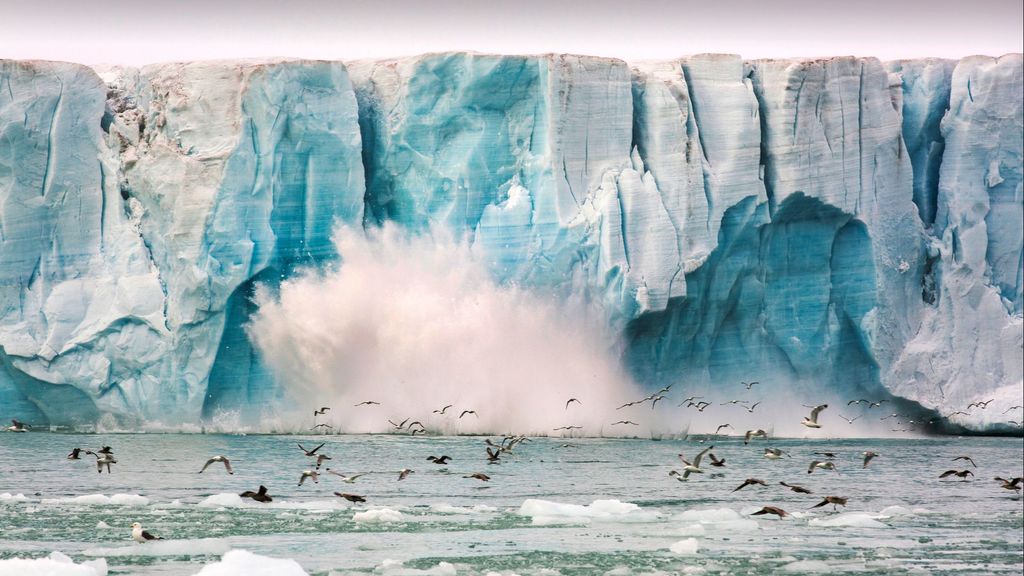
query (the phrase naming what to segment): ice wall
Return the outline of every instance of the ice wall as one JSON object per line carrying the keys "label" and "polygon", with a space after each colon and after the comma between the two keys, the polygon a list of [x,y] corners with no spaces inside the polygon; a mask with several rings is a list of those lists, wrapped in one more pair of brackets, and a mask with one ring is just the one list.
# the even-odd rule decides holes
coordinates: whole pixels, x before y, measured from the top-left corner
{"label": "ice wall", "polygon": [[[618,60],[580,56],[493,56],[458,53],[345,64],[328,62],[194,63],[93,71],[75,64],[3,62],[0,77],[0,414],[56,423],[90,422],[107,413],[129,422],[193,423],[225,410],[253,420],[275,410],[282,390],[244,334],[254,288],[336,260],[330,233],[337,223],[374,226],[390,220],[414,231],[442,225],[468,244],[497,280],[590,303],[624,339],[623,362],[640,382],[653,386],[672,382],[695,392],[758,376],[783,382],[807,396],[894,395],[946,415],[994,395],[993,415],[1018,401],[1022,393],[1021,57],[881,62],[858,58],[746,61],[737,56],[708,55],[630,66]],[[997,423],[985,413],[955,421],[980,430]]]}

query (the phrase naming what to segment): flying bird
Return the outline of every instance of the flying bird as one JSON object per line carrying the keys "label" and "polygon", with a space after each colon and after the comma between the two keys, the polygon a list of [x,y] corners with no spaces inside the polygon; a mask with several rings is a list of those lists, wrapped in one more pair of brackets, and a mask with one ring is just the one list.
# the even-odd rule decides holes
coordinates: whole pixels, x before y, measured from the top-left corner
{"label": "flying bird", "polygon": [[872,459],[881,456],[873,451],[866,451],[862,453],[863,459],[863,464],[862,468],[866,468]]}
{"label": "flying bird", "polygon": [[766,439],[767,439],[767,432],[762,429],[755,430],[750,430],[746,431],[744,438],[744,444],[747,445],[752,438],[760,437]]}
{"label": "flying bird", "polygon": [[327,468],[325,469],[327,473],[340,477],[343,482],[350,484],[354,483],[357,479],[366,474],[356,474],[349,476],[345,476],[345,475]]}
{"label": "flying bird", "polygon": [[1011,411],[1019,409],[1024,409],[1024,406],[1018,405],[1017,406],[1013,406],[1004,411],[1002,414],[1006,414]]}
{"label": "flying bird", "polygon": [[964,460],[970,462],[974,468],[977,468],[976,464],[970,456],[959,456],[954,458],[953,457],[953,461]]}
{"label": "flying bird", "polygon": [[490,480],[490,477],[488,475],[481,473],[472,473],[474,474],[463,476],[463,478],[473,478],[485,482]]}
{"label": "flying bird", "polygon": [[694,473],[704,473],[700,468],[700,462],[704,455],[714,448],[712,445],[699,452],[692,462],[685,459],[684,455],[680,452],[677,456],[684,465],[683,479],[688,478],[689,474]]}
{"label": "flying bird", "polygon": [[767,483],[762,480],[754,478],[747,478],[744,482],[731,492],[735,492],[740,490],[748,486],[754,485],[758,485],[767,486]]}
{"label": "flying bird", "polygon": [[728,428],[732,429],[733,428],[730,424],[726,423],[728,424],[723,424],[718,426],[715,432],[716,436],[723,428]]}
{"label": "flying bird", "polygon": [[774,448],[765,448],[764,451],[763,457],[767,459],[776,460],[789,455],[780,449]]}
{"label": "flying bird", "polygon": [[465,410],[460,414],[459,419],[463,417],[468,414],[472,414],[476,417],[478,418],[478,414],[473,410]]}
{"label": "flying bird", "polygon": [[725,466],[725,459],[720,459],[716,458],[714,454],[709,452],[707,457],[711,460],[711,465],[717,467],[721,467]]}
{"label": "flying bird", "polygon": [[431,456],[427,457],[426,461],[427,460],[436,464],[443,465],[448,463],[451,458],[447,455],[443,455],[439,457]]}
{"label": "flying bird", "polygon": [[357,407],[367,405],[380,405],[380,402],[369,400],[365,401],[355,404],[354,407]]}
{"label": "flying bird", "polygon": [[853,418],[849,418],[839,413],[839,417],[851,424],[856,420],[862,417],[863,416],[857,416]]}
{"label": "flying bird", "polygon": [[272,501],[272,497],[267,492],[267,488],[260,484],[258,491],[245,491],[240,493],[240,497],[250,498],[259,502],[267,503]]}
{"label": "flying bird", "polygon": [[969,475],[974,476],[973,472],[965,469],[960,471],[954,470],[948,470],[942,473],[939,477],[941,479],[951,476],[955,476],[962,479],[964,481],[966,481],[966,476]]}
{"label": "flying bird", "polygon": [[817,421],[818,416],[821,411],[829,407],[827,404],[823,404],[817,406],[813,408],[809,417],[805,417],[801,423],[806,427],[815,428],[821,428],[821,426]]}
{"label": "flying bird", "polygon": [[617,425],[623,424],[626,425],[634,425],[634,426],[638,425],[637,423],[629,420],[621,420],[611,424],[612,426]]}
{"label": "flying bird", "polygon": [[836,458],[836,454],[832,452],[814,452],[815,455],[820,455],[825,457],[829,459],[834,459]]}
{"label": "flying bird", "polygon": [[143,529],[139,522],[135,522],[131,525],[132,531],[132,538],[136,541],[142,543],[153,540],[162,540],[163,538],[155,535]]}
{"label": "flying bird", "polygon": [[747,390],[749,390],[755,385],[759,384],[759,381],[747,382],[741,381],[741,384],[745,386]]}
{"label": "flying bird", "polygon": [[568,425],[570,426],[565,426],[554,428],[553,427],[553,431],[561,431],[559,430],[569,431],[577,429],[582,429],[582,426]]}
{"label": "flying bird", "polygon": [[331,408],[325,406],[318,409],[319,410],[314,410],[314,418],[319,415],[325,415],[330,409]]}
{"label": "flying bird", "polygon": [[752,515],[763,515],[770,514],[775,515],[781,518],[788,516],[787,512],[780,508],[771,506],[765,506],[760,510],[756,512],[752,513]]}
{"label": "flying bird", "polygon": [[581,405],[583,403],[576,398],[571,398],[566,401],[565,405],[565,409],[567,410],[570,404],[574,402]]}
{"label": "flying bird", "polygon": [[760,401],[748,407],[744,407],[749,413],[753,413],[755,408],[761,403]]}
{"label": "flying bird", "polygon": [[1001,482],[1001,487],[1008,490],[1013,490],[1017,492],[1021,492],[1021,484],[1024,478],[1020,477],[1016,477],[1009,480],[999,477],[995,477],[994,480]]}
{"label": "flying bird", "polygon": [[100,454],[90,451],[85,452],[96,457],[97,472],[102,474],[103,467],[106,466],[109,475],[111,472],[110,465],[118,462],[110,453]]}
{"label": "flying bird", "polygon": [[982,409],[986,409],[989,403],[990,403],[995,399],[989,399],[991,400],[974,402],[967,406],[967,410],[969,410],[973,407],[979,407]]}
{"label": "flying bird", "polygon": [[334,495],[343,498],[349,502],[358,503],[366,502],[365,497],[358,495],[346,493],[334,492]]}
{"label": "flying bird", "polygon": [[330,425],[325,423],[319,423],[315,425],[309,430],[314,431],[318,429],[333,429],[333,426]]}
{"label": "flying bird", "polygon": [[80,459],[80,454],[82,451],[82,449],[77,447],[72,450],[72,452],[67,455],[66,459],[76,460]]}
{"label": "flying bird", "polygon": [[780,486],[781,485],[788,488],[792,491],[796,493],[805,494],[813,494],[810,490],[798,485],[792,485],[785,482],[780,482]]}
{"label": "flying bird", "polygon": [[319,474],[316,470],[305,470],[302,474],[298,483],[298,486],[302,486],[307,478],[311,478],[314,482],[318,484]]}
{"label": "flying bird", "polygon": [[490,464],[496,464],[500,463],[500,454],[501,450],[500,449],[496,451],[492,451],[491,447],[487,447],[486,451],[488,455],[488,460]]}
{"label": "flying bird", "polygon": [[399,423],[395,423],[395,422],[389,419],[387,420],[396,430],[400,430],[404,428],[406,423],[412,418],[408,417]]}
{"label": "flying bird", "polygon": [[398,477],[398,481],[404,480],[408,475],[413,473],[416,471],[409,469],[405,468],[401,470],[400,469]]}
{"label": "flying bird", "polygon": [[10,432],[21,433],[29,432],[30,426],[16,419],[11,419],[12,425],[5,429]]}
{"label": "flying bird", "polygon": [[825,469],[829,469],[834,471],[838,474],[838,470],[833,462],[829,461],[812,461],[808,468],[808,474],[811,474],[816,468]]}
{"label": "flying bird", "polygon": [[219,462],[223,463],[228,473],[233,475],[233,471],[230,462],[228,458],[222,455],[218,455],[209,459],[198,473],[202,473],[212,464]]}
{"label": "flying bird", "polygon": [[445,414],[446,410],[454,406],[450,404],[449,404],[440,409],[437,409],[433,410],[433,413],[440,414]]}
{"label": "flying bird", "polygon": [[841,505],[845,507],[847,502],[847,498],[843,497],[833,496],[825,496],[823,500],[819,503],[810,508],[815,508],[824,506],[828,504],[832,504],[835,512],[837,510],[837,506]]}
{"label": "flying bird", "polygon": [[311,457],[315,457],[318,450],[320,450],[326,443],[322,443],[316,447],[311,450],[305,449],[302,445],[297,443],[297,446],[303,451],[306,456]]}
{"label": "flying bird", "polygon": [[324,461],[333,459],[329,456],[324,454],[318,454],[316,458],[316,467],[319,471]]}

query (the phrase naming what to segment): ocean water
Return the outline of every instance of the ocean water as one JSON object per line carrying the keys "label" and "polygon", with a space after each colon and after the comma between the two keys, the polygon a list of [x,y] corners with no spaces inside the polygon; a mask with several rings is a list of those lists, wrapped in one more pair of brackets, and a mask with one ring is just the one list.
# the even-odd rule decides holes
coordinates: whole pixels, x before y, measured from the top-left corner
{"label": "ocean water", "polygon": [[[537,438],[517,446],[496,465],[487,464],[484,437],[334,436],[256,436],[164,434],[85,435],[29,433],[0,435],[0,574],[6,559],[44,557],[57,550],[78,562],[105,559],[110,574],[168,575],[195,574],[231,550],[245,550],[266,557],[295,560],[307,574],[497,574],[542,575],[849,573],[866,574],[1020,574],[1024,568],[1024,516],[1020,497],[991,478],[1020,476],[1024,467],[1024,441],[1019,438],[840,439],[834,440],[769,439],[743,444],[742,438],[692,437],[686,440]],[[365,473],[353,485],[324,474],[318,484],[297,485],[301,472],[313,466],[295,444],[309,448],[322,442],[331,467],[346,474]],[[667,474],[679,468],[678,452],[691,456],[710,444],[726,464],[679,482]],[[91,455],[75,462],[64,458],[73,447],[94,449],[110,444],[118,460],[111,474],[98,474]],[[806,469],[820,451],[835,451],[838,472]],[[136,521],[165,540],[140,545],[131,540],[130,525]],[[266,485],[275,502],[267,505],[237,498],[237,493]],[[231,458],[236,474],[228,475],[220,463],[197,475],[207,458],[221,453]],[[810,508],[827,494],[849,498],[846,509]],[[944,470],[968,468],[975,476],[966,482],[937,478]],[[766,504],[789,511],[787,519],[749,515]],[[793,457],[772,461],[761,457],[766,446],[781,448]],[[335,491],[364,495],[366,504],[352,504],[331,494]],[[798,495],[777,484],[782,480],[812,489],[813,495]],[[865,469],[859,454],[867,449],[882,454]],[[453,459],[443,467],[427,462],[426,456],[446,454]],[[749,476],[769,483],[732,491]],[[476,471],[491,476],[489,483],[463,477]],[[951,460],[959,455],[970,455],[978,466]],[[406,480],[397,481],[398,469],[416,470]],[[268,573],[289,573],[263,560]]]}

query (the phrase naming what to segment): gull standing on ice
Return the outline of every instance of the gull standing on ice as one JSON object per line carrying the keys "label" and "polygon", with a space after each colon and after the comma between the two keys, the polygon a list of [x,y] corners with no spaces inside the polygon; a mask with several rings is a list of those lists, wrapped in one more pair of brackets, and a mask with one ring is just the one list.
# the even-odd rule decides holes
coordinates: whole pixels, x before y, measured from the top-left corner
{"label": "gull standing on ice", "polygon": [[136,541],[142,543],[153,540],[162,540],[163,538],[155,535],[143,529],[139,522],[135,522],[131,525],[132,531],[132,538]]}

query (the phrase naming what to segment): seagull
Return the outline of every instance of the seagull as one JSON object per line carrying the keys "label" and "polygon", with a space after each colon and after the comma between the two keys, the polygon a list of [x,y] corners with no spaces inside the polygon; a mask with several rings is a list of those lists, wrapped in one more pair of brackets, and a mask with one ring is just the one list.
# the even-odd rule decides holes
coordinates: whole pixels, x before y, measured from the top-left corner
{"label": "seagull", "polygon": [[228,473],[233,475],[233,471],[230,462],[227,457],[222,455],[218,455],[209,459],[198,473],[202,473],[212,464],[218,462],[222,462],[224,465]]}
{"label": "seagull", "polygon": [[691,404],[686,407],[695,406],[698,410],[700,412],[702,412],[712,404],[709,402],[704,401],[700,401],[695,404]]}
{"label": "seagull", "polygon": [[782,458],[782,456],[789,456],[780,449],[774,448],[765,448],[763,456],[765,458],[774,460]]}
{"label": "seagull", "polygon": [[387,420],[396,430],[400,430],[404,428],[406,423],[412,418],[407,418],[400,423],[396,423],[393,421],[389,419]]}
{"label": "seagull", "polygon": [[761,403],[760,401],[748,407],[744,407],[749,413],[753,413],[756,406],[760,404]]}
{"label": "seagull", "polygon": [[566,411],[572,402],[576,402],[578,404],[582,405],[582,401],[581,403],[577,398],[571,398],[566,401],[565,406]]}
{"label": "seagull", "polygon": [[316,458],[316,468],[319,470],[325,460],[331,460],[332,458],[331,457],[324,454],[319,454]]}
{"label": "seagull", "polygon": [[772,514],[777,516],[781,518],[788,516],[788,513],[780,508],[771,506],[764,506],[762,509],[756,512],[752,513],[752,515],[759,515]]}
{"label": "seagull", "polygon": [[309,430],[314,431],[321,428],[328,429],[333,429],[333,426],[323,423],[319,423],[315,425]]}
{"label": "seagull", "polygon": [[257,492],[249,491],[245,491],[240,494],[241,497],[247,497],[259,502],[267,503],[272,501],[272,497],[267,493],[267,488],[261,484]]}
{"label": "seagull", "polygon": [[820,455],[825,457],[829,459],[833,459],[836,458],[836,454],[832,452],[814,452],[815,455]]}
{"label": "seagull", "polygon": [[405,468],[399,471],[398,481],[404,480],[408,475],[415,472],[416,471],[409,469]]}
{"label": "seagull", "polygon": [[297,443],[297,446],[304,452],[306,456],[313,457],[317,456],[316,452],[323,447],[326,443],[322,443],[318,446],[310,450],[305,449],[302,445]]}
{"label": "seagull", "polygon": [[73,449],[71,453],[67,455],[67,459],[75,460],[79,460],[80,458],[80,454],[82,451],[82,449],[77,447]]}
{"label": "seagull", "polygon": [[582,426],[568,425],[570,426],[565,426],[554,428],[553,427],[553,431],[558,431],[562,430],[569,431],[577,429],[582,429]]}
{"label": "seagull", "polygon": [[325,415],[330,409],[331,408],[325,406],[318,409],[319,410],[314,410],[314,418],[319,415]]}
{"label": "seagull", "polygon": [[730,424],[726,423],[728,424],[723,424],[718,426],[715,432],[716,436],[723,428],[728,428],[732,429],[733,428]]}
{"label": "seagull", "polygon": [[445,414],[446,410],[454,406],[450,404],[449,404],[438,410],[438,409],[433,410],[433,413],[441,414]]}
{"label": "seagull", "polygon": [[809,418],[805,417],[801,423],[805,426],[812,428],[821,428],[821,426],[817,421],[818,416],[821,411],[829,407],[826,403],[815,407],[812,410]]}
{"label": "seagull", "polygon": [[21,433],[29,432],[30,426],[16,419],[11,419],[12,425],[5,429],[10,432]]}
{"label": "seagull", "polygon": [[683,406],[683,404],[688,404],[692,406],[695,399],[698,400],[704,398],[701,396],[691,396],[687,398],[682,400],[682,402],[677,406]]}
{"label": "seagull", "polygon": [[958,410],[950,414],[951,418],[952,416],[961,415],[966,415],[964,416],[970,415],[969,412],[961,411]]}
{"label": "seagull", "polygon": [[436,464],[443,465],[448,463],[451,458],[446,455],[439,456],[441,457],[430,456],[426,459]]}
{"label": "seagull", "polygon": [[1001,487],[1008,490],[1013,490],[1017,492],[1021,492],[1021,484],[1024,478],[1020,477],[1016,477],[1010,480],[1005,479],[1000,477],[995,477],[994,480],[1001,482]]}
{"label": "seagull", "polygon": [[628,402],[615,409],[619,410],[626,407],[631,407],[641,402]]}
{"label": "seagull", "polygon": [[754,478],[747,478],[743,483],[731,492],[735,492],[747,486],[758,484],[763,486],[767,486],[767,483],[762,480]]}
{"label": "seagull", "polygon": [[881,455],[871,451],[866,451],[862,453],[864,458],[863,460],[863,464],[862,468],[866,468],[871,460]]}
{"label": "seagull", "polygon": [[784,486],[796,493],[805,494],[813,494],[810,490],[798,485],[792,485],[785,482],[780,482],[780,485]]}
{"label": "seagull", "polygon": [[302,486],[307,478],[311,478],[314,482],[314,483],[318,483],[319,473],[314,470],[307,470],[302,473],[299,481],[298,486]]}
{"label": "seagull", "polygon": [[747,445],[752,438],[760,437],[766,439],[767,439],[767,433],[762,429],[755,430],[750,430],[746,431],[745,436],[744,444]]}
{"label": "seagull", "polygon": [[357,503],[366,502],[365,497],[358,495],[346,493],[334,492],[334,496],[335,495],[344,499],[350,502]]}
{"label": "seagull", "polygon": [[106,466],[108,474],[111,473],[110,465],[118,462],[116,460],[112,455],[108,453],[101,455],[91,451],[86,451],[87,454],[90,454],[96,457],[97,472],[102,473],[103,466]]}
{"label": "seagull", "polygon": [[880,418],[880,422],[890,418],[897,418],[898,420],[899,414],[897,413],[893,413],[884,417]]}
{"label": "seagull", "polygon": [[857,416],[853,418],[849,418],[839,413],[839,417],[845,420],[850,424],[851,424],[856,420],[862,417],[863,416]]}
{"label": "seagull", "polygon": [[634,425],[634,426],[638,425],[637,423],[629,420],[621,420],[611,424],[612,426],[622,424],[630,425]]}
{"label": "seagull", "polygon": [[759,384],[759,381],[747,382],[741,381],[741,384],[745,386],[747,390],[749,390],[755,385]]}
{"label": "seagull", "polygon": [[343,482],[350,484],[354,483],[357,479],[366,474],[355,474],[350,476],[346,476],[329,468],[325,469],[327,473],[340,477]]}
{"label": "seagull", "polygon": [[159,536],[156,536],[145,530],[143,530],[141,525],[139,522],[135,522],[131,525],[132,531],[132,538],[136,541],[142,543],[153,540],[162,540],[163,538]]}
{"label": "seagull", "polygon": [[811,474],[816,468],[825,469],[829,469],[835,471],[838,475],[838,471],[833,462],[829,461],[821,462],[823,461],[812,461],[808,468],[808,474]]}
{"label": "seagull", "polygon": [[721,404],[723,406],[733,404],[746,404],[747,402],[748,401],[739,399],[741,400],[733,399],[735,400],[730,400]]}
{"label": "seagull", "polygon": [[1024,409],[1024,406],[1016,405],[1018,406],[1013,406],[1009,408],[1001,414],[1006,414],[1011,411],[1019,409]]}
{"label": "seagull", "polygon": [[810,508],[815,508],[824,506],[828,504],[832,504],[835,512],[837,510],[836,505],[841,505],[845,507],[847,502],[847,498],[843,497],[833,496],[825,496],[823,500],[819,503]]}
{"label": "seagull", "polygon": [[651,407],[652,411],[654,409],[657,402],[665,398],[665,396],[663,395],[658,395],[652,398],[651,397],[652,401]]}
{"label": "seagull", "polygon": [[492,451],[491,447],[487,447],[486,451],[488,455],[488,460],[490,464],[495,464],[499,463],[500,454],[501,450],[496,451]]}
{"label": "seagull", "polygon": [[686,481],[686,478],[682,474],[675,470],[671,470],[668,474],[670,477],[674,477],[678,481],[682,482]]}
{"label": "seagull", "polygon": [[479,473],[474,473],[470,475],[463,476],[463,478],[472,478],[480,480],[485,482],[490,480],[490,478],[487,474]]}
{"label": "seagull", "polygon": [[700,468],[700,462],[704,455],[714,448],[710,446],[703,450],[693,459],[692,463],[686,460],[682,453],[678,454],[680,461],[685,465],[683,475],[683,479],[688,478],[689,474],[694,473],[704,473]]}
{"label": "seagull", "polygon": [[966,481],[966,476],[969,475],[974,476],[973,472],[969,470],[964,470],[960,471],[954,470],[947,470],[939,476],[940,479],[945,478],[949,476],[956,476],[960,478],[964,481]]}
{"label": "seagull", "polygon": [[370,400],[368,401],[364,401],[354,405],[354,407],[357,407],[367,405],[380,405],[380,402]]}
{"label": "seagull", "polygon": [[113,453],[112,448],[109,446],[102,446],[101,449],[96,451],[96,453],[107,455],[112,455]]}
{"label": "seagull", "polygon": [[954,457],[953,461],[964,460],[970,462],[974,468],[977,468],[976,464],[970,456],[959,456],[955,458]]}
{"label": "seagull", "polygon": [[717,467],[721,467],[725,466],[725,459],[720,459],[716,458],[714,454],[709,452],[708,456],[711,461],[711,465]]}
{"label": "seagull", "polygon": [[989,399],[991,400],[974,402],[968,405],[967,408],[969,410],[973,407],[977,406],[982,409],[986,409],[989,403],[993,402],[993,399]]}
{"label": "seagull", "polygon": [[478,414],[473,410],[465,410],[460,414],[459,419],[463,417],[468,414],[472,414],[476,417],[478,418]]}

